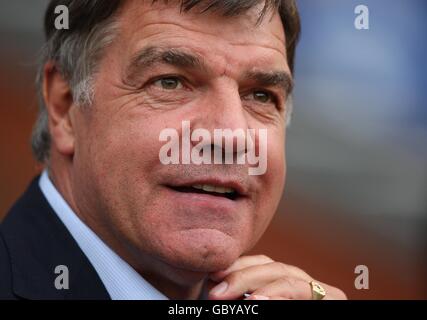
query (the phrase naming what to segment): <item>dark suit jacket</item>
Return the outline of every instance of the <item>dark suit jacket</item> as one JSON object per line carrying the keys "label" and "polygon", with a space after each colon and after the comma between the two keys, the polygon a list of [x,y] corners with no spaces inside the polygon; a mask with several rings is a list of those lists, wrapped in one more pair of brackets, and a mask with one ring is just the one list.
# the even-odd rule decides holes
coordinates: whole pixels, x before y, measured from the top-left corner
{"label": "dark suit jacket", "polygon": [[[37,176],[32,182],[26,192],[14,205],[0,226],[0,299],[111,299],[95,270],[74,239],[50,206],[39,188]],[[55,272],[55,266],[64,265],[68,267],[69,273],[69,289],[63,289],[59,290],[55,288],[55,280],[58,276]]]}

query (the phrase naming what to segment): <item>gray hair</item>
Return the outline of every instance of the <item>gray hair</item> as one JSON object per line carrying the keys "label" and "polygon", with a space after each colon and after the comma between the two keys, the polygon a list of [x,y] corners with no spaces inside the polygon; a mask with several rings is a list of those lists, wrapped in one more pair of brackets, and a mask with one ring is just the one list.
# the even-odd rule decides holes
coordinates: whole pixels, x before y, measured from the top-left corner
{"label": "gray hair", "polygon": [[[113,42],[117,28],[116,17],[123,0],[51,0],[47,9],[44,22],[46,42],[42,49],[36,81],[39,99],[39,114],[33,130],[31,142],[34,156],[40,162],[48,161],[51,142],[48,124],[48,114],[42,92],[44,68],[45,64],[50,61],[54,62],[55,66],[70,86],[74,103],[81,106],[91,105],[94,93],[93,84],[93,78],[97,71],[98,63],[106,47]],[[265,4],[260,16],[260,21],[269,10],[279,10],[285,29],[287,45],[288,62],[292,72],[293,69],[295,49],[300,30],[299,14],[296,7],[295,0],[181,0],[181,10],[186,12],[199,5],[204,6],[201,12],[212,10],[220,11],[224,16],[236,16],[261,3]],[[69,30],[55,30],[55,8],[60,5],[66,5],[69,11]],[[289,109],[288,122],[292,107],[291,98],[286,109]],[[157,0],[151,0],[154,4]]]}

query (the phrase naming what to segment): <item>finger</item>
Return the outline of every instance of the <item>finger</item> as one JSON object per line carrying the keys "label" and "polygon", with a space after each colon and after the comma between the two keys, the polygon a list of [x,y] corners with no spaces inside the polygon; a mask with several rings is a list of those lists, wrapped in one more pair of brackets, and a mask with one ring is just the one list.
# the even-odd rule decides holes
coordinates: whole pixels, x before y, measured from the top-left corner
{"label": "finger", "polygon": [[[302,279],[289,277],[285,277],[269,284],[266,286],[254,291],[252,295],[259,296],[265,296],[270,297],[270,300],[275,300],[271,297],[280,296],[286,299],[291,300],[312,300],[312,289],[310,283]],[[344,292],[337,288],[331,286],[324,283],[318,282],[326,291],[326,296],[321,300],[346,300],[347,298]]]}
{"label": "finger", "polygon": [[274,261],[270,258],[264,255],[255,255],[251,256],[243,256],[239,258],[229,267],[225,270],[224,270],[210,274],[210,279],[217,282],[221,281],[224,278],[229,274],[236,271],[249,267],[257,265],[261,265],[273,262]]}
{"label": "finger", "polygon": [[312,296],[311,285],[306,281],[302,279],[289,277],[285,277],[270,283],[269,284],[254,291],[252,295],[259,296],[275,297],[279,296],[286,299],[295,300],[311,300]]}
{"label": "finger", "polygon": [[269,300],[292,300],[284,297],[278,296],[277,296],[276,296],[269,297]]}
{"label": "finger", "polygon": [[203,290],[208,293],[215,287],[219,284],[218,283],[213,281],[209,279],[206,279],[206,282],[205,282]]}
{"label": "finger", "polygon": [[341,290],[335,287],[319,282],[326,292],[326,294],[323,300],[347,300],[347,297],[345,293]]}
{"label": "finger", "polygon": [[[291,277],[298,278],[301,274],[300,270],[295,268],[290,268],[286,265],[276,262],[272,262],[264,264],[248,267],[231,273],[222,280],[224,281],[210,291],[209,296],[212,299],[236,299],[244,295],[244,294],[253,292],[259,288],[265,286],[278,279],[286,277]],[[307,283],[312,279],[304,280]]]}
{"label": "finger", "polygon": [[240,258],[241,260],[237,259],[235,263],[225,270],[210,275],[211,279],[218,282],[223,279],[228,275],[233,272],[237,271],[253,266],[262,265],[266,265],[272,263],[277,263],[280,268],[283,268],[283,275],[285,276],[289,275],[303,279],[309,282],[312,281],[312,277],[300,268],[280,262],[276,262],[270,258],[263,255],[257,256],[248,256]]}
{"label": "finger", "polygon": [[243,300],[291,300],[280,296],[271,296],[271,297],[256,295],[251,295],[251,296]]}

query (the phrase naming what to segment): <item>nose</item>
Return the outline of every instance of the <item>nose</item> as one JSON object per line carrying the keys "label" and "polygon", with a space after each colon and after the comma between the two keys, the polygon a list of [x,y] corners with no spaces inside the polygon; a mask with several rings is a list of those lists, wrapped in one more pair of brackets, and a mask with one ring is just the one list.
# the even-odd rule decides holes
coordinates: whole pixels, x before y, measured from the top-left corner
{"label": "nose", "polygon": [[[202,103],[198,109],[199,113],[193,118],[192,125],[192,129],[195,130],[199,128],[208,130],[213,138],[211,145],[211,149],[221,148],[223,156],[228,157],[239,157],[248,153],[248,146],[252,146],[252,143],[247,143],[251,137],[248,133],[249,126],[247,114],[245,112],[237,85],[229,81],[225,80],[208,92],[204,98]],[[198,145],[198,141],[192,141],[193,146]]]}

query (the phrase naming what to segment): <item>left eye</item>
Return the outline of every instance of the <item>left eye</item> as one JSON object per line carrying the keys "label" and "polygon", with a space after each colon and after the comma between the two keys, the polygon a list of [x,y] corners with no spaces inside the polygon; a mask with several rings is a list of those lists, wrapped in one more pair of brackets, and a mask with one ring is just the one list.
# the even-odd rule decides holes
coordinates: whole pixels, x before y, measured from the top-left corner
{"label": "left eye", "polygon": [[264,103],[269,103],[273,101],[274,99],[272,95],[268,92],[262,91],[256,91],[251,95],[253,95],[253,99],[259,102]]}
{"label": "left eye", "polygon": [[173,90],[180,89],[183,87],[182,83],[178,78],[174,77],[165,77],[154,82],[154,85],[166,90]]}

